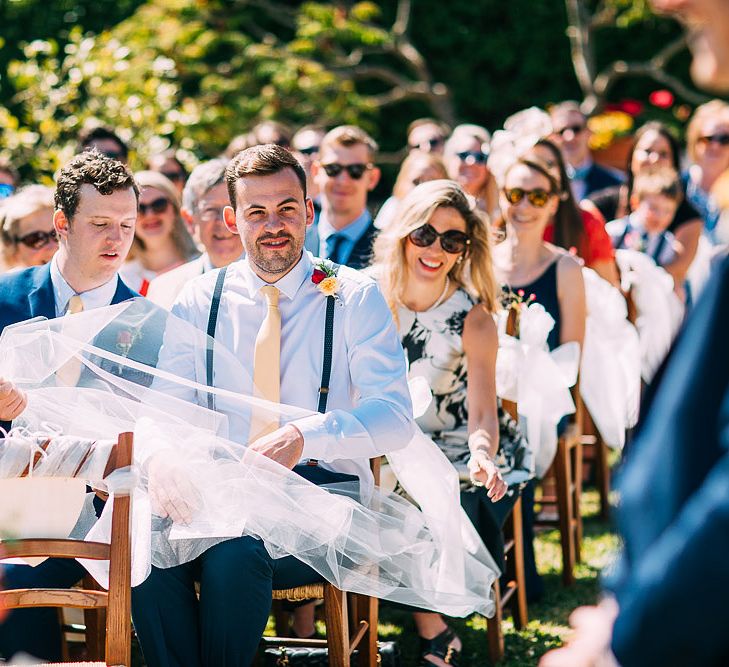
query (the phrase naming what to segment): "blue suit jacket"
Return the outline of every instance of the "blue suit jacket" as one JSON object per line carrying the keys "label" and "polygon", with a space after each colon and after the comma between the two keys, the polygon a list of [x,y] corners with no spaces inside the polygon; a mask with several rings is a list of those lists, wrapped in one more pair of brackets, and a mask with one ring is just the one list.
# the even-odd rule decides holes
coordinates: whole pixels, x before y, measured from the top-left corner
{"label": "blue suit jacket", "polygon": [[[17,323],[40,316],[52,319],[56,318],[55,301],[50,273],[50,263],[39,267],[34,267],[0,276],[0,333],[9,325]],[[120,278],[111,303],[115,304],[141,295],[128,288]],[[0,422],[0,426],[6,429],[10,427],[10,422]]]}
{"label": "blue suit jacket", "polygon": [[617,514],[619,528],[624,540],[624,551],[613,575],[605,582],[615,595],[621,608],[613,632],[613,650],[622,667],[689,665],[714,666],[729,665],[729,607],[724,596],[729,589],[729,351],[726,335],[729,319],[729,258],[725,258],[715,271],[682,332],[665,367],[618,481],[621,499]]}

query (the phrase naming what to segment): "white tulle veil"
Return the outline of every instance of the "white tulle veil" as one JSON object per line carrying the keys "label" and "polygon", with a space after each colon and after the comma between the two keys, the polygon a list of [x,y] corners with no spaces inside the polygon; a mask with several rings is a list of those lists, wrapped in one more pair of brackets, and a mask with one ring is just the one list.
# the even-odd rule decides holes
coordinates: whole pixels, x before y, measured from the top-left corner
{"label": "white tulle veil", "polygon": [[[223,389],[206,388],[206,349],[214,350],[215,364],[247,386],[245,372],[236,357],[193,326],[139,298],[125,303],[52,320],[33,321],[6,328],[0,340],[0,376],[10,379],[28,393],[28,406],[6,439],[0,440],[0,478],[18,477],[35,455],[40,459],[32,472],[34,476],[76,475],[95,486],[106,486],[112,495],[98,522],[90,512],[78,520],[74,533],[90,540],[108,541],[114,493],[124,490],[133,494],[133,585],[143,582],[153,565],[166,568],[190,561],[217,542],[247,534],[262,539],[272,557],[297,556],[339,587],[456,616],[494,612],[490,588],[499,571],[460,507],[458,475],[434,443],[416,429],[411,441],[387,456],[401,483],[418,505],[384,492],[364,493],[356,483],[317,487],[296,474],[245,447],[251,412],[263,413],[282,424],[309,416],[309,411],[240,393],[234,385]],[[148,465],[153,456],[184,476],[195,513],[185,525],[155,515],[149,493]],[[134,466],[102,480],[106,454],[120,432],[134,431]],[[165,371],[164,358],[172,351],[194,355],[195,378],[180,378]],[[98,563],[83,563],[103,585],[108,575]],[[95,441],[94,453],[80,465],[79,450],[89,440]],[[69,370],[75,365],[79,380],[76,386],[63,386]],[[39,441],[51,439],[44,452],[39,451]],[[364,430],[352,438],[368,436]]]}

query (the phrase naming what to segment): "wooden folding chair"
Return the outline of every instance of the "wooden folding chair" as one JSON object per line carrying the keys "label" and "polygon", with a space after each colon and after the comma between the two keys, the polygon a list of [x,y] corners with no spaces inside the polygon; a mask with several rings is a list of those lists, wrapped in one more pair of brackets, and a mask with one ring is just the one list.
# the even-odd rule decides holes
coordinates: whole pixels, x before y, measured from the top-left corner
{"label": "wooden folding chair", "polygon": [[[264,644],[269,646],[294,647],[327,647],[330,667],[350,667],[354,650],[358,649],[358,667],[376,667],[378,660],[377,634],[379,603],[378,599],[361,594],[349,593],[341,590],[329,583],[323,583],[273,591],[274,607],[276,601],[285,601],[298,602],[306,600],[324,599],[324,618],[327,631],[326,640],[303,639],[281,636],[264,638]],[[371,466],[376,486],[380,484],[380,458],[371,460]],[[282,615],[275,612],[277,636],[287,634]]]}
{"label": "wooden folding chair", "polygon": [[609,518],[610,507],[609,502],[610,480],[610,468],[608,459],[609,447],[602,437],[587,409],[583,413],[583,428],[582,443],[585,462],[591,459],[595,473],[595,483],[598,491],[600,503],[600,518],[606,522]]}
{"label": "wooden folding chair", "polygon": [[[115,494],[112,516],[111,543],[87,542],[68,539],[26,539],[7,541],[0,543],[4,558],[27,557],[78,558],[97,560],[110,560],[109,591],[86,589],[21,589],[0,591],[0,605],[9,608],[48,607],[69,607],[82,608],[90,612],[86,617],[90,654],[99,650],[97,624],[103,621],[106,629],[105,649],[103,661],[82,664],[98,666],[104,665],[130,667],[131,663],[131,536],[130,532],[131,500],[128,495]],[[133,433],[122,433],[112,450],[105,470],[104,478],[114,471],[131,465],[133,452]],[[98,610],[105,610],[105,619],[97,614]],[[95,660],[102,657],[94,654]]]}
{"label": "wooden folding chair", "polygon": [[[522,502],[520,497],[512,509],[504,528],[504,553],[506,561],[505,575],[506,585],[502,596],[499,578],[494,583],[494,593],[496,610],[494,616],[487,620],[487,631],[489,646],[489,657],[494,664],[504,657],[504,639],[502,623],[505,610],[510,610],[516,630],[527,626],[528,620],[524,563],[524,549],[522,523]],[[507,318],[506,333],[515,336],[518,313],[515,309],[511,309]],[[517,403],[502,400],[502,407],[512,418],[518,421]]]}
{"label": "wooden folding chair", "polygon": [[[555,526],[559,529],[563,564],[562,579],[564,586],[571,586],[574,582],[574,568],[581,560],[580,550],[582,541],[583,529],[581,513],[582,467],[582,442],[583,405],[579,393],[578,383],[572,390],[576,411],[565,431],[559,438],[555,458],[542,483],[542,494],[538,501],[542,504],[555,504],[557,508],[557,519],[543,518],[535,520],[535,526]],[[554,493],[548,492],[550,480],[553,480]]]}

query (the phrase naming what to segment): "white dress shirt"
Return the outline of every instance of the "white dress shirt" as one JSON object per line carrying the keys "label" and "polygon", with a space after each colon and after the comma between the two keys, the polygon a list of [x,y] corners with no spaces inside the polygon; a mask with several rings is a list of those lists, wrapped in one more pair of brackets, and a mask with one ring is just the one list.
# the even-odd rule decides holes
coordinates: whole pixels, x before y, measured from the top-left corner
{"label": "white dress shirt", "polygon": [[[63,277],[57,263],[57,258],[55,254],[51,260],[50,273],[54,296],[56,316],[60,317],[66,313],[71,297],[78,293],[71,287]],[[110,305],[116,292],[118,281],[118,274],[115,274],[109,281],[98,287],[79,294],[86,310]]]}
{"label": "white dress shirt", "polygon": [[[372,279],[344,266],[339,269],[331,379],[326,413],[307,416],[294,420],[304,438],[303,459],[317,459],[325,468],[361,477],[364,491],[373,484],[368,459],[408,445],[413,433],[412,408],[407,384],[405,358],[391,314],[377,285]],[[305,251],[299,263],[274,285],[281,291],[279,303],[282,321],[281,342],[281,403],[316,413],[322,372],[326,305],[327,300],[311,280],[315,260]],[[245,257],[229,266],[222,295],[215,340],[235,356],[240,365],[235,370],[220,357],[215,364],[213,385],[255,396],[252,379],[255,340],[267,309],[265,297],[259,291],[266,283],[254,273]],[[174,336],[174,328],[168,329],[157,368],[206,385],[204,347],[190,343],[189,336]],[[192,279],[183,289],[172,308],[172,314],[206,332],[212,295],[218,274],[217,270]],[[229,438],[245,444],[250,416],[218,396],[215,409],[228,415]],[[190,390],[182,398],[206,405],[206,398]]]}

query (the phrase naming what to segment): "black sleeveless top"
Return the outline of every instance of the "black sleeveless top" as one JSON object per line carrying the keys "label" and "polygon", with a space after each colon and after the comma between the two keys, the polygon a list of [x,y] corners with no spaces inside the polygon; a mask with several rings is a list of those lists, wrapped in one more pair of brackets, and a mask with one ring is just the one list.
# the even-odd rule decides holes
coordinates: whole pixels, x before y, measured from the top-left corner
{"label": "black sleeveless top", "polygon": [[536,295],[534,301],[542,305],[545,309],[555,320],[555,324],[548,336],[547,342],[551,351],[560,345],[560,335],[561,331],[560,318],[560,310],[557,289],[557,265],[560,258],[556,258],[542,274],[529,284],[521,286],[511,286],[509,291],[516,293],[523,290],[523,298],[526,302],[532,294]]}

